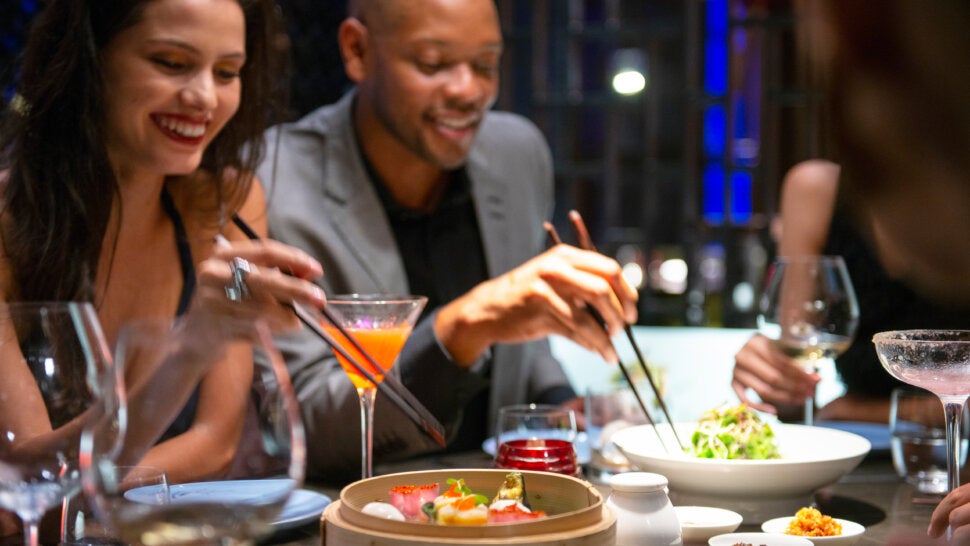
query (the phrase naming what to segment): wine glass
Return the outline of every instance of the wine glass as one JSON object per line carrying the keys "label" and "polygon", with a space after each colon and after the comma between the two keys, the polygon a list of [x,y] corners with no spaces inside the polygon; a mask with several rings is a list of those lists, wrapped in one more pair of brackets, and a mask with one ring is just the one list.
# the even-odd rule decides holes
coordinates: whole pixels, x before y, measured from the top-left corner
{"label": "wine glass", "polygon": [[[221,316],[214,319],[188,315],[183,320],[145,319],[125,324],[119,333],[114,362],[124,367],[129,396],[128,429],[119,452],[105,451],[97,432],[86,430],[82,438],[82,481],[84,493],[98,519],[117,540],[133,544],[250,544],[272,533],[273,524],[292,492],[302,486],[305,461],[305,442],[297,403],[282,357],[273,343],[268,326],[260,319]],[[128,489],[131,480],[117,478],[125,475],[118,467],[140,465],[143,457],[185,405],[198,383],[190,378],[199,378],[212,364],[228,358],[237,372],[253,378],[244,425],[231,466],[223,473],[198,482],[178,483],[170,473],[169,502],[158,503],[155,489],[148,488]],[[133,502],[116,502],[120,496]]]}
{"label": "wine glass", "polygon": [[948,492],[959,487],[960,445],[958,441],[963,407],[970,393],[970,331],[956,330],[905,330],[876,333],[872,340],[881,364],[894,377],[908,384],[923,388],[935,394],[941,401],[945,415],[945,428],[947,447],[947,462]]}
{"label": "wine glass", "polygon": [[[112,485],[108,491],[107,502],[113,512],[140,510],[150,510],[152,504],[168,504],[170,497],[170,491],[165,470],[161,467],[147,466],[115,466],[113,475],[105,477]],[[116,539],[117,534],[99,523],[86,500],[85,495],[76,495],[65,500],[62,510],[60,546],[107,546],[111,545],[128,546]],[[110,472],[107,467],[102,472]]]}
{"label": "wine glass", "polygon": [[[390,371],[427,301],[427,297],[410,295],[350,294],[327,297],[327,308],[330,315],[373,359],[380,369],[375,368],[334,325],[324,321],[323,326],[334,340],[362,366],[372,374],[377,382],[382,381],[384,374]],[[358,392],[360,402],[361,424],[361,470],[362,478],[372,477],[373,408],[378,387],[362,375],[338,353],[337,358]]]}
{"label": "wine glass", "polygon": [[90,304],[74,302],[0,303],[0,506],[16,513],[23,522],[25,543],[34,546],[39,542],[38,522],[44,513],[78,491],[80,484],[78,460],[81,427],[86,423],[92,428],[104,427],[105,448],[109,451],[117,447],[117,422],[106,422],[104,417],[116,414],[124,405],[121,377],[113,366],[95,310]]}
{"label": "wine glass", "polygon": [[[833,360],[850,346],[859,321],[859,307],[849,274],[841,256],[796,256],[777,258],[769,269],[758,318],[758,331],[773,342],[781,352],[797,360],[806,372],[816,372],[821,359]],[[806,425],[812,425],[814,420],[814,396],[805,399],[804,421]]]}

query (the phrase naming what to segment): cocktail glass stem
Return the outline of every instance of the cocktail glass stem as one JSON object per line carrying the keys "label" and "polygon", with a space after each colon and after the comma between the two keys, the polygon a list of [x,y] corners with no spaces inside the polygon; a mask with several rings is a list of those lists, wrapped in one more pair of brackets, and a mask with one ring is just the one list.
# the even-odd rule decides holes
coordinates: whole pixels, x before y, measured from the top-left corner
{"label": "cocktail glass stem", "polygon": [[967,397],[941,397],[945,413],[945,425],[947,448],[947,462],[948,492],[957,489],[960,484],[959,466],[960,456],[960,439],[961,422],[963,407]]}
{"label": "cocktail glass stem", "polygon": [[362,478],[369,478],[373,476],[372,464],[373,446],[373,415],[376,396],[376,387],[357,388],[359,394],[361,413],[361,470]]}

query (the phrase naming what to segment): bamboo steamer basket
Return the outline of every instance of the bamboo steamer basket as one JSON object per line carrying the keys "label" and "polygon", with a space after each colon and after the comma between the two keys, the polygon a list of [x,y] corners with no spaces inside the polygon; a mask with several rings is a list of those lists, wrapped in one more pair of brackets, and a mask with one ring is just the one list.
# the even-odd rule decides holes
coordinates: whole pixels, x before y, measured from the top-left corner
{"label": "bamboo steamer basket", "polygon": [[443,492],[448,478],[462,478],[471,490],[492,498],[503,482],[507,470],[493,469],[447,469],[393,474],[362,480],[349,485],[341,491],[340,499],[327,507],[321,518],[322,546],[414,546],[424,544],[483,546],[506,544],[525,544],[545,546],[615,546],[615,516],[606,506],[600,492],[590,483],[572,477],[550,473],[523,471],[528,499],[533,509],[546,511],[548,517],[533,521],[482,526],[444,526],[425,523],[393,521],[365,514],[362,510],[367,503],[373,501],[389,501],[388,491],[396,485],[439,483]]}

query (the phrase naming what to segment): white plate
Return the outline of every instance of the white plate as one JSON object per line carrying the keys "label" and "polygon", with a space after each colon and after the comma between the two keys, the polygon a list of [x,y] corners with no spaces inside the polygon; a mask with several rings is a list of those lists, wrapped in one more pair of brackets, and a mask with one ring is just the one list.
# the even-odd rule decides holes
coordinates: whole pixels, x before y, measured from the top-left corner
{"label": "white plate", "polygon": [[751,544],[755,546],[812,546],[812,542],[802,537],[797,537],[788,535],[768,533],[746,532],[748,533],[733,533],[718,535],[709,539],[708,544],[711,546],[734,546],[739,543],[746,544]]}
{"label": "white plate", "polygon": [[742,516],[735,512],[721,508],[701,506],[675,506],[674,508],[680,522],[684,543],[705,543],[709,538],[721,534],[733,532],[742,522]]}
{"label": "white plate", "polygon": [[[859,540],[865,531],[865,528],[859,524],[845,519],[834,518],[836,522],[842,525],[842,534],[837,536],[815,537],[805,537],[816,546],[849,546]],[[767,533],[776,533],[780,534],[784,532],[793,517],[787,516],[768,520],[761,525],[762,530]]]}
{"label": "white plate", "polygon": [[[671,491],[719,497],[764,499],[789,497],[810,493],[820,487],[833,483],[857,466],[870,450],[870,442],[859,435],[832,429],[799,425],[772,424],[781,454],[781,459],[763,460],[730,460],[697,458],[676,449],[677,442],[668,424],[657,425],[665,445],[674,446],[671,453],[666,452],[652,426],[646,425],[624,429],[614,434],[613,441],[630,461],[641,470],[658,473],[667,477]],[[690,439],[696,427],[696,423],[678,423],[676,427],[680,438]]]}
{"label": "white plate", "polygon": [[[188,504],[200,502],[217,502],[240,503],[258,505],[272,503],[288,492],[293,487],[293,479],[264,479],[260,480],[243,480],[198,482],[170,485],[170,504]],[[308,523],[319,516],[331,501],[327,496],[308,490],[299,489],[292,492],[280,513],[272,524],[277,529],[289,528]],[[156,486],[147,486],[127,491],[124,496],[130,500],[141,502],[154,502]]]}
{"label": "white plate", "polygon": [[[577,435],[573,443],[576,451],[579,464],[588,464],[591,460],[591,452],[587,434],[581,430]],[[482,447],[483,451],[494,457],[496,453],[496,437],[490,437],[483,442]]]}

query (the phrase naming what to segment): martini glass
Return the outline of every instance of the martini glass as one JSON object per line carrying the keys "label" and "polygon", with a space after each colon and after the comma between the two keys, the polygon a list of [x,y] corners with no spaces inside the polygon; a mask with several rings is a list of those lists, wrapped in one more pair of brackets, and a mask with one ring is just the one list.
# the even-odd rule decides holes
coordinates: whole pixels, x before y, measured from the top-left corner
{"label": "martini glass", "polygon": [[[377,382],[382,381],[384,376],[393,366],[427,300],[425,296],[368,294],[350,294],[327,297],[327,308],[332,318],[372,357],[378,368],[374,367],[340,331],[337,327],[324,321],[322,326],[357,362],[371,373]],[[362,478],[372,477],[373,410],[377,391],[377,386],[361,374],[338,353],[337,358],[358,392],[360,403],[361,425],[361,467]]]}
{"label": "martini glass", "polygon": [[945,413],[947,453],[948,492],[959,487],[959,475],[960,445],[958,441],[963,406],[970,394],[970,331],[958,330],[903,330],[877,333],[873,338],[877,354],[884,368],[894,377],[904,382],[927,390],[937,395],[941,401]]}
{"label": "martini glass", "polygon": [[[850,346],[858,324],[859,310],[853,286],[843,259],[839,256],[811,256],[778,257],[769,270],[761,303],[761,312],[758,317],[759,332],[774,343],[781,352],[795,359],[806,372],[815,373],[821,359],[834,359]],[[812,426],[814,418],[814,396],[805,400],[804,423]]]}

